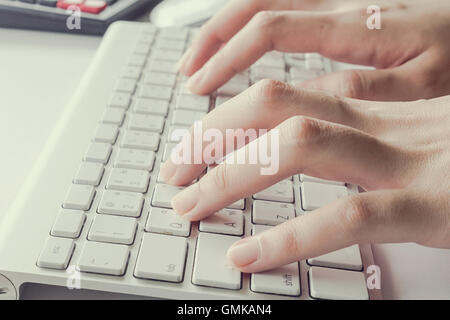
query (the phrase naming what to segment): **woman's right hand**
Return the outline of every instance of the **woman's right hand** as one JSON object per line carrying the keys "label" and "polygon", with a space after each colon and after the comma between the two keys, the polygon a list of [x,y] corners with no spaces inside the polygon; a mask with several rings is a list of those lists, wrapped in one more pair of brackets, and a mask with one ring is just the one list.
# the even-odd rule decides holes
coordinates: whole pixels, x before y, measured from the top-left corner
{"label": "woman's right hand", "polygon": [[381,30],[370,29],[365,25],[369,15],[366,8],[374,2],[367,0],[234,0],[202,27],[196,40],[179,62],[180,72],[191,77],[188,86],[196,94],[206,94],[218,88],[237,73],[247,68],[265,53],[272,50],[287,52],[317,52],[334,60],[376,67],[379,70],[355,70],[333,73],[302,83],[303,87],[327,90],[338,94],[355,98],[373,100],[413,100],[450,94],[450,2],[446,0],[412,0],[408,1],[390,0],[376,1],[381,8]]}

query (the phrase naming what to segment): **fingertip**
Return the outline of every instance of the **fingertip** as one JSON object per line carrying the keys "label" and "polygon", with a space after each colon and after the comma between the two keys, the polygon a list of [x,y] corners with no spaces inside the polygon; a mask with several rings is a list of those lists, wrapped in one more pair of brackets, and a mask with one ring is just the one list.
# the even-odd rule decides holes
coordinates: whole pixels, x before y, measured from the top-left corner
{"label": "fingertip", "polygon": [[238,269],[243,269],[256,262],[260,257],[260,246],[259,241],[257,237],[249,237],[236,242],[227,250],[226,257],[229,264],[231,266]]}
{"label": "fingertip", "polygon": [[200,94],[204,94],[201,89],[202,89],[201,86],[203,78],[205,73],[204,69],[201,69],[190,78],[189,79],[186,84],[187,89],[191,91],[192,93],[202,95]]}
{"label": "fingertip", "polygon": [[172,198],[171,203],[173,209],[178,215],[183,216],[187,219],[191,220],[193,216],[194,210],[199,200],[199,193],[197,189],[197,183],[196,183],[186,188],[177,194]]}

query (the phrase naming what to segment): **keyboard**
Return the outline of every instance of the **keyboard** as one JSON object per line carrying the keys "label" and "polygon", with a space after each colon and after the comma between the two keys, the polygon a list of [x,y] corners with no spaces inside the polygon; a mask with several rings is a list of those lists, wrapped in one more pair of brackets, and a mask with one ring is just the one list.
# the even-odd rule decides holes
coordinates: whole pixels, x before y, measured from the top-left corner
{"label": "keyboard", "polygon": [[159,1],[153,0],[0,0],[0,27],[29,29],[83,34],[102,35],[110,24],[115,21],[122,20],[130,20],[143,15],[149,9]]}
{"label": "keyboard", "polygon": [[[188,128],[215,107],[262,79],[269,78],[289,82],[303,81],[332,70],[332,62],[315,53],[299,54],[268,53],[247,70],[243,71],[209,96],[195,96],[185,88],[186,78],[175,72],[175,64],[196,34],[196,29],[175,28],[159,29],[147,23],[119,22],[113,24],[107,32],[91,65],[67,109],[36,171],[33,185],[22,199],[14,215],[17,227],[5,232],[11,258],[9,267],[0,262],[0,273],[16,280],[19,287],[24,281],[66,286],[76,276],[82,288],[172,299],[375,299],[381,298],[379,290],[367,290],[367,267],[374,264],[370,245],[357,245],[260,273],[245,274],[228,266],[225,258],[227,249],[241,238],[264,231],[285,221],[306,214],[332,201],[358,191],[356,186],[341,182],[324,180],[302,174],[295,175],[249,197],[238,201],[199,222],[190,222],[177,216],[171,207],[171,198],[184,188],[165,184],[159,179],[159,168],[178,141],[171,133],[180,128]],[[27,249],[30,257],[17,254]]]}

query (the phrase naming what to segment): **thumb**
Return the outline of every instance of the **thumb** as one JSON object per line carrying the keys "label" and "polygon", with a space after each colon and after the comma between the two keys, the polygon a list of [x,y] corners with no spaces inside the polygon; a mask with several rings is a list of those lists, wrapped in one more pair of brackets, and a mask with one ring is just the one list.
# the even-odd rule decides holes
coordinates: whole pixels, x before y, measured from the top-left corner
{"label": "thumb", "polygon": [[348,70],[330,73],[318,78],[301,82],[293,85],[304,88],[328,91],[339,95],[357,99],[383,101],[410,100],[414,98],[411,88],[415,86],[411,81],[411,74],[407,77],[402,67],[397,68],[373,70]]}
{"label": "thumb", "polygon": [[413,232],[419,224],[427,224],[423,219],[423,206],[417,201],[413,201],[404,191],[399,189],[368,192],[344,198],[314,211],[291,220],[251,237],[246,238],[235,243],[229,248],[227,255],[229,263],[243,272],[258,272],[271,269],[301,260],[314,257],[359,243],[405,242],[417,239],[410,239],[418,232]]}

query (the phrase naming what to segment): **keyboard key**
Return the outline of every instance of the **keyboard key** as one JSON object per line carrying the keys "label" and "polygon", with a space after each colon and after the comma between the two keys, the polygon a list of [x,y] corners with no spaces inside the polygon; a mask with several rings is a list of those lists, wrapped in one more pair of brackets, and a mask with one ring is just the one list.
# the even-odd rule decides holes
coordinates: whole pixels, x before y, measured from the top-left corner
{"label": "keyboard key", "polygon": [[140,193],[127,192],[121,191],[105,190],[101,198],[98,208],[98,212],[102,214],[118,215],[122,216],[135,217],[140,217],[142,208],[144,199],[142,194]]}
{"label": "keyboard key", "polygon": [[170,157],[173,149],[174,148],[177,146],[177,143],[175,143],[167,142],[164,148],[164,150],[162,160],[164,162]]}
{"label": "keyboard key", "polygon": [[172,210],[168,209],[164,209],[155,207],[151,207],[150,210],[149,215],[145,229],[145,231],[150,232],[170,235],[188,237],[190,233],[191,225],[190,221],[184,219],[178,215]]}
{"label": "keyboard key", "polygon": [[275,226],[291,219],[295,219],[295,209],[293,204],[273,202],[269,201],[256,200],[253,202],[252,213],[252,219],[253,223],[266,225]]}
{"label": "keyboard key", "polygon": [[40,0],[37,2],[41,5],[49,7],[56,7],[57,1],[58,0]]}
{"label": "keyboard key", "polygon": [[309,265],[335,268],[346,269],[350,270],[361,271],[363,267],[359,247],[358,245],[352,245],[352,246],[334,251],[317,257],[313,258],[307,260]]}
{"label": "keyboard key", "polygon": [[173,113],[172,121],[172,125],[191,126],[193,125],[195,121],[200,121],[206,114],[206,112],[199,112],[183,110],[175,110]]}
{"label": "keyboard key", "polygon": [[333,269],[318,267],[311,267],[308,274],[309,274],[310,292],[311,297],[320,299],[353,300],[365,300],[369,299],[364,274],[361,272]]}
{"label": "keyboard key", "polygon": [[148,114],[152,114],[159,115],[164,117],[167,115],[169,107],[169,102],[164,100],[155,99],[139,98],[140,99],[136,99],[133,105],[133,111],[137,113]]}
{"label": "keyboard key", "polygon": [[[150,45],[153,42],[154,38],[154,34],[142,32],[139,38],[139,40],[141,43]],[[117,1],[115,0],[110,0],[113,1]]]}
{"label": "keyboard key", "polygon": [[235,242],[239,240],[237,237],[207,233],[199,233],[197,243],[192,280],[193,284],[221,288],[239,290],[241,287],[241,272],[227,265],[226,257],[226,253],[229,247]]}
{"label": "keyboard key", "polygon": [[322,58],[320,54],[316,53],[312,52],[314,53],[306,53],[304,54],[305,60],[321,60]]}
{"label": "keyboard key", "polygon": [[253,235],[253,236],[263,232],[272,228],[271,226],[265,225],[254,225],[252,226],[251,235]]}
{"label": "keyboard key", "polygon": [[264,56],[257,61],[256,61],[254,65],[256,66],[265,67],[269,67],[274,68],[283,69],[285,68],[285,64],[283,58],[284,57],[279,58],[275,58],[266,56]]}
{"label": "keyboard key", "polygon": [[176,107],[178,109],[184,109],[197,111],[206,112],[209,110],[209,106],[210,100],[209,96],[187,95],[183,94],[178,97]]}
{"label": "keyboard key", "polygon": [[122,75],[123,78],[128,78],[136,80],[139,79],[139,78],[141,74],[141,68],[134,66],[128,66],[123,70]]}
{"label": "keyboard key", "polygon": [[92,186],[86,185],[72,184],[67,194],[63,203],[63,208],[67,209],[82,210],[87,211],[90,207],[92,202],[95,195],[95,190]]}
{"label": "keyboard key", "polygon": [[149,84],[165,86],[172,88],[174,87],[176,80],[176,75],[174,74],[158,72],[145,72],[144,75],[142,82],[144,84]]}
{"label": "keyboard key", "polygon": [[106,124],[100,124],[98,126],[93,139],[94,142],[103,142],[107,143],[114,144],[117,138],[119,131],[117,126],[116,125]]}
{"label": "keyboard key", "polygon": [[148,66],[147,70],[150,71],[167,73],[172,74],[177,74],[175,62],[171,61],[155,60],[150,60],[148,64]]}
{"label": "keyboard key", "polygon": [[303,182],[314,182],[321,183],[338,185],[345,186],[345,184],[344,182],[328,180],[318,178],[310,176],[304,174],[300,174],[299,177],[300,181]]}
{"label": "keyboard key", "polygon": [[81,11],[84,12],[94,14],[98,14],[102,11],[107,7],[107,3],[105,1],[101,0],[86,0],[80,7]]}
{"label": "keyboard key", "polygon": [[112,189],[124,191],[139,192],[143,193],[146,192],[150,179],[150,175],[148,171],[142,170],[128,169],[112,168],[106,187],[108,189]]}
{"label": "keyboard key", "polygon": [[231,99],[231,97],[229,96],[217,96],[216,99],[215,103],[215,107],[216,107],[222,104]]}
{"label": "keyboard key", "polygon": [[152,206],[159,207],[168,208],[172,209],[171,201],[174,196],[178,193],[184,189],[184,187],[180,187],[171,185],[163,184],[156,184],[152,200]]}
{"label": "keyboard key", "polygon": [[160,140],[160,136],[158,133],[150,132],[135,131],[131,130],[126,130],[123,138],[120,145],[121,147],[128,148],[147,150],[155,151],[158,150]]}
{"label": "keyboard key", "polygon": [[133,243],[137,227],[137,219],[119,216],[97,214],[94,219],[92,223],[91,228],[88,235],[88,240],[102,242],[115,243],[120,244],[124,244],[129,245]]}
{"label": "keyboard key", "polygon": [[160,29],[159,37],[164,39],[168,39],[181,41],[185,41],[187,37],[189,32],[188,29],[180,27],[166,27]]}
{"label": "keyboard key", "polygon": [[184,49],[185,43],[184,41],[181,41],[169,39],[165,39],[159,38],[156,43],[156,47],[159,49],[169,49],[178,51],[182,51]]}
{"label": "keyboard key", "polygon": [[245,208],[245,199],[241,199],[233,203],[226,207],[229,209],[231,209],[244,210]]}
{"label": "keyboard key", "polygon": [[269,79],[281,81],[285,81],[285,73],[284,69],[275,68],[263,67],[253,66],[251,69],[251,77],[252,83],[258,82],[259,81],[263,79]]}
{"label": "keyboard key", "polygon": [[131,149],[125,148],[121,148],[118,152],[114,165],[115,167],[119,168],[140,169],[150,171],[152,171],[156,155],[155,156],[155,152],[146,150]]}
{"label": "keyboard key", "polygon": [[83,184],[95,186],[98,186],[101,180],[104,170],[103,165],[99,163],[83,162],[80,166],[74,179],[74,183],[79,184]]}
{"label": "keyboard key", "polygon": [[284,180],[272,185],[272,186],[257,193],[252,198],[257,199],[273,201],[286,202],[292,203],[294,200],[293,185],[290,180]]}
{"label": "keyboard key", "polygon": [[219,95],[230,96],[234,96],[239,94],[244,91],[248,88],[248,82],[243,82],[230,80],[228,82],[218,89],[217,94]]}
{"label": "keyboard key", "polygon": [[297,68],[291,68],[290,71],[290,76],[291,80],[310,80],[319,77],[321,74],[321,72],[317,70],[309,70],[301,68],[295,67]]}
{"label": "keyboard key", "polygon": [[86,153],[83,160],[93,162],[105,164],[108,162],[112,149],[111,145],[107,143],[99,143],[95,142],[90,144]]}
{"label": "keyboard key", "polygon": [[137,44],[133,51],[134,55],[135,54],[146,56],[150,50],[151,42],[142,42],[141,40],[141,42]]}
{"label": "keyboard key", "polygon": [[307,69],[310,70],[322,70],[324,69],[324,65],[322,60],[320,59],[307,59],[305,63]]}
{"label": "keyboard key", "polygon": [[167,141],[170,142],[176,142],[176,143],[180,142],[185,135],[189,133],[189,127],[187,126],[171,125],[169,128],[169,131],[167,137]]}
{"label": "keyboard key", "polygon": [[116,82],[115,91],[130,93],[131,94],[135,91],[136,85],[137,84],[135,79],[129,79],[123,78],[125,79],[121,79]]}
{"label": "keyboard key", "polygon": [[119,108],[106,108],[102,118],[102,123],[118,125],[118,126],[122,125],[125,116],[125,112],[123,109]]}
{"label": "keyboard key", "polygon": [[347,188],[343,186],[332,185],[320,183],[308,182],[302,182],[301,188],[302,206],[304,210],[314,210],[334,201],[347,196],[348,195]]}
{"label": "keyboard key", "polygon": [[80,234],[86,219],[86,214],[82,211],[78,210],[74,210],[62,209],[59,213],[54,223],[50,233],[51,235],[56,237],[73,238],[73,239],[78,238]]}
{"label": "keyboard key", "polygon": [[[57,5],[57,7],[65,10],[69,8],[71,6],[79,7],[83,2],[85,0],[58,0]],[[22,2],[35,3],[36,1],[34,0],[26,0]]]}
{"label": "keyboard key", "polygon": [[73,252],[75,248],[75,243],[73,239],[62,238],[52,237],[48,237],[45,243],[44,248],[39,257],[37,263],[38,266],[44,268],[58,269],[62,270],[67,268]]}
{"label": "keyboard key", "polygon": [[164,100],[170,100],[172,93],[172,88],[166,86],[152,85],[140,85],[137,93],[138,97],[143,98],[152,98]]}
{"label": "keyboard key", "polygon": [[[141,68],[145,65],[146,59],[146,57],[142,55],[137,54],[133,54],[129,57],[128,61],[128,65],[133,66],[135,66]],[[108,0],[110,1],[112,0]],[[152,36],[151,37],[152,39]]]}
{"label": "keyboard key", "polygon": [[214,233],[231,235],[242,236],[244,233],[244,217],[241,211],[234,210],[228,209],[223,209],[215,213],[200,221],[199,228],[200,231]]}
{"label": "keyboard key", "polygon": [[139,278],[159,280],[173,282],[181,282],[183,278],[188,245],[185,238],[154,234],[144,234],[139,252],[134,275]]}
{"label": "keyboard key", "polygon": [[78,267],[80,271],[85,272],[113,275],[119,276],[124,274],[125,272],[129,256],[129,247],[125,245],[121,245],[115,244],[87,241],[82,250],[78,263]]}
{"label": "keyboard key", "polygon": [[293,296],[300,296],[301,292],[299,269],[298,261],[285,266],[276,268],[268,271],[257,273],[253,273],[251,276],[251,290],[255,292]]}
{"label": "keyboard key", "polygon": [[146,131],[161,133],[163,131],[165,119],[162,116],[145,114],[132,114],[128,126],[128,128],[133,130]]}
{"label": "keyboard key", "polygon": [[157,49],[153,51],[152,56],[151,58],[155,60],[159,60],[176,62],[180,59],[182,55],[182,51],[175,50],[161,49]]}
{"label": "keyboard key", "polygon": [[131,100],[131,96],[129,93],[119,92],[115,92],[112,96],[110,101],[109,104],[110,107],[115,107],[124,109],[128,109]]}

